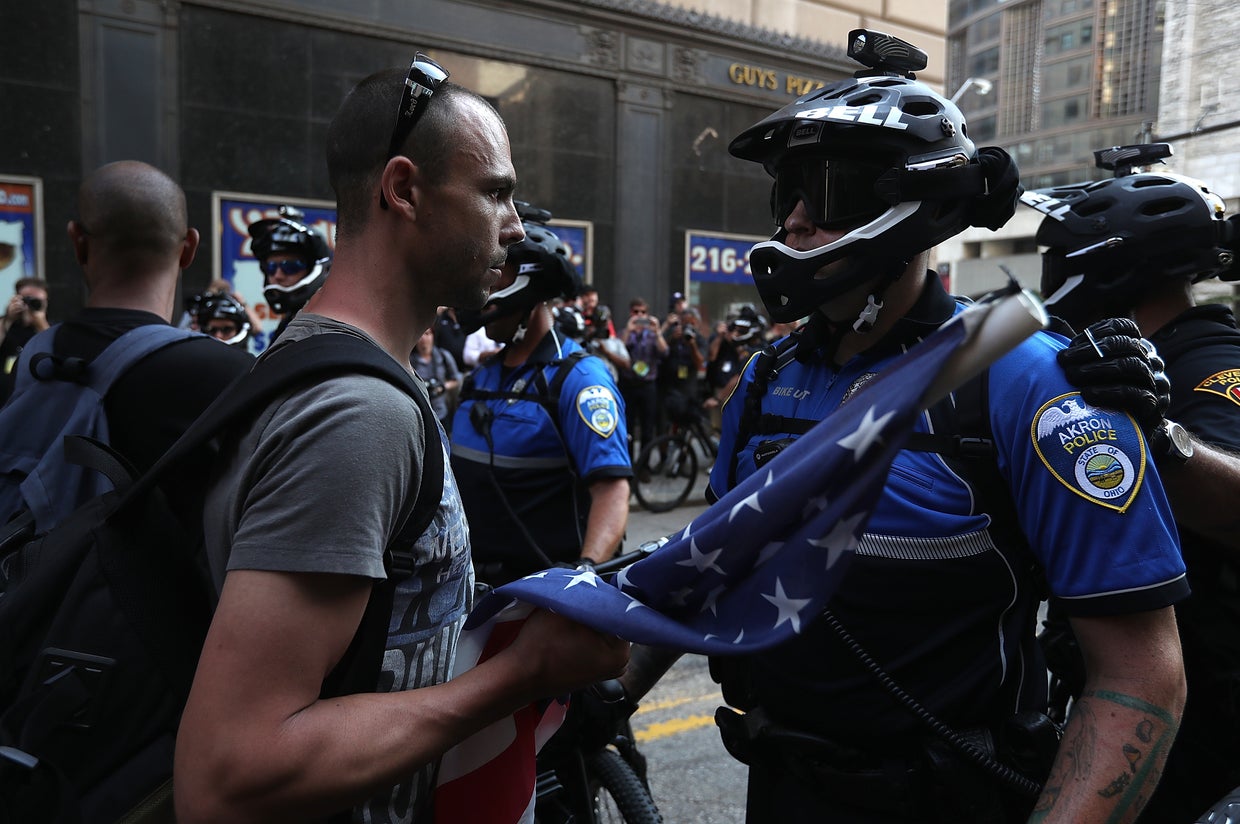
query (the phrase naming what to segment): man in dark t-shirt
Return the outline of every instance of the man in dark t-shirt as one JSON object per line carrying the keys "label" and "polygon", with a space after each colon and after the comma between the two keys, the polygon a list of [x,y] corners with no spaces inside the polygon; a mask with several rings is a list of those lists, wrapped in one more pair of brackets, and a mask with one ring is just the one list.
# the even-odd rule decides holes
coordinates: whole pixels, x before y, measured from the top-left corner
{"label": "man in dark t-shirt", "polygon": [[[184,194],[176,183],[154,167],[131,160],[104,165],[86,178],[79,192],[78,218],[68,224],[68,234],[89,290],[86,309],[53,330],[52,354],[92,360],[110,344],[129,330],[149,324],[170,324],[179,273],[192,262],[198,246],[199,232],[187,226]],[[110,444],[140,470],[150,467],[235,377],[249,369],[253,356],[206,336],[193,336],[164,346],[136,363],[116,381],[105,400]],[[196,472],[177,473],[175,488],[167,490],[175,508],[195,491]]]}

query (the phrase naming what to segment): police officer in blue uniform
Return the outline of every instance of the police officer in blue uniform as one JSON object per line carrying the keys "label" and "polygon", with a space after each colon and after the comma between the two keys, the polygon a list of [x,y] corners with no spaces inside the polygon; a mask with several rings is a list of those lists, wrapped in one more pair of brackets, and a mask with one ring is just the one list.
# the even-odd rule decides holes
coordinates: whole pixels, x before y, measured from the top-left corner
{"label": "police officer in blue uniform", "polygon": [[[1084,331],[1060,357],[1070,377],[1094,403],[1128,409],[1147,425],[1153,455],[1175,514],[1193,595],[1175,607],[1188,682],[1188,697],[1179,735],[1169,754],[1162,779],[1139,820],[1148,823],[1191,821],[1240,782],[1240,653],[1240,522],[1235,505],[1240,496],[1240,332],[1229,306],[1195,304],[1191,284],[1210,278],[1240,280],[1235,260],[1240,220],[1226,217],[1223,200],[1205,183],[1175,174],[1156,166],[1172,152],[1165,143],[1103,149],[1095,153],[1101,167],[1113,170],[1117,177],[1024,193],[1022,201],[1046,215],[1036,236],[1044,247],[1042,288],[1049,311]],[[1158,392],[1152,380],[1143,385],[1130,376],[1151,370],[1148,348],[1140,347],[1140,334],[1152,343],[1169,379],[1169,406],[1149,402]],[[1098,321],[1116,313],[1123,318]]]}
{"label": "police officer in blue uniform", "polygon": [[611,558],[619,548],[627,523],[631,471],[621,396],[606,365],[556,328],[548,300],[574,297],[580,284],[563,244],[545,224],[551,213],[518,203],[526,238],[509,248],[505,270],[482,311],[457,313],[463,325],[471,331],[485,324],[487,334],[505,346],[466,378],[452,426],[452,464],[469,522],[477,577],[494,586],[557,563],[596,564]]}
{"label": "police officer in blue uniform", "polygon": [[273,313],[281,316],[280,322],[265,345],[270,345],[283,331],[292,319],[323,284],[330,272],[332,255],[327,239],[322,233],[304,223],[304,214],[292,206],[279,206],[277,217],[263,219],[249,225],[247,230],[251,238],[251,249],[263,275],[263,296]]}
{"label": "police officer in blue uniform", "polygon": [[[766,654],[715,662],[727,702],[746,714],[723,710],[717,718],[730,751],[750,765],[748,821],[902,822],[1025,821],[1036,808],[1040,822],[1114,821],[1140,807],[1156,782],[1182,710],[1184,680],[1172,606],[1188,592],[1167,500],[1135,420],[1087,405],[1055,364],[1064,339],[1039,332],[925,415],[908,449],[898,456],[852,565],[829,609],[803,636]],[[997,229],[1012,215],[1019,190],[1016,166],[1001,149],[974,147],[958,108],[915,78],[925,54],[884,34],[852,31],[848,52],[869,67],[800,99],[743,132],[729,145],[732,155],[762,164],[774,179],[771,206],[779,232],[750,252],[755,284],[772,320],[786,323],[809,315],[806,326],[749,363],[724,409],[720,456],[708,492],[719,497],[851,397],[865,383],[963,308],[928,270],[931,247],[972,225]],[[1089,663],[1085,689],[1060,740],[1044,716],[1046,674],[1033,633],[1043,589],[1064,602]]]}

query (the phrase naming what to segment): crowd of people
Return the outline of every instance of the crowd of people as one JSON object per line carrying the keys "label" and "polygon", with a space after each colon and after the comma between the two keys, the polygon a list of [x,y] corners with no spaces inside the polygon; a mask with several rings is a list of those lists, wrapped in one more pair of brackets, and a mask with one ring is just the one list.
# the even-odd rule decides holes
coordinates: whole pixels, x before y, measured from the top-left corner
{"label": "crowd of people", "polygon": [[[348,93],[327,131],[327,167],[339,214],[334,251],[290,209],[250,228],[269,303],[283,318],[270,352],[357,339],[419,376],[437,421],[400,388],[360,370],[293,387],[224,440],[211,471],[183,478],[181,507],[202,512],[204,554],[217,603],[176,738],[175,802],[178,821],[318,819],[353,808],[356,821],[430,821],[439,757],[475,732],[529,704],[619,676],[631,709],[676,659],[677,650],[634,645],[539,608],[508,647],[455,679],[448,674],[477,583],[493,586],[556,564],[577,570],[583,582],[622,548],[633,451],[685,417],[714,413],[722,436],[706,494],[714,502],[763,467],[966,307],[929,269],[935,246],[969,227],[1000,228],[1022,200],[1018,168],[1002,148],[975,146],[957,106],[915,78],[915,55],[869,34],[848,44],[864,69],[768,116],[731,140],[730,154],[771,172],[774,236],[751,251],[757,299],[703,330],[702,314],[674,292],[664,313],[633,296],[622,319],[577,274],[544,211],[512,198],[518,177],[500,114],[427,57],[369,76]],[[729,752],[748,766],[747,822],[1187,822],[1240,782],[1240,760],[1230,745],[1240,728],[1240,593],[1234,500],[1240,485],[1240,332],[1228,307],[1194,305],[1191,284],[1211,276],[1236,281],[1237,222],[1205,183],[1119,164],[1113,181],[1023,193],[1024,204],[1043,212],[1043,294],[1064,325],[1034,334],[919,418],[919,441],[898,454],[839,591],[794,640],[760,653],[711,659],[726,705],[716,717]],[[176,284],[199,246],[178,185],[146,164],[117,162],[88,176],[68,234],[91,291],[85,311],[47,330],[47,284],[22,281],[4,316],[5,343],[49,335],[55,348],[89,360],[134,327],[172,322]],[[253,358],[237,348],[255,319],[224,282],[183,307],[200,335],[144,359],[104,403],[120,450],[146,467]],[[346,655],[381,579],[395,578],[380,676],[371,691],[326,698],[324,683]],[[443,483],[432,524],[407,542],[401,532],[424,485]],[[1053,718],[1046,659],[1068,687],[1069,709]],[[1038,637],[1038,608],[1048,600],[1060,622],[1054,638]],[[450,471],[428,481],[431,450],[441,450]],[[408,564],[394,569],[389,552],[399,538]]]}

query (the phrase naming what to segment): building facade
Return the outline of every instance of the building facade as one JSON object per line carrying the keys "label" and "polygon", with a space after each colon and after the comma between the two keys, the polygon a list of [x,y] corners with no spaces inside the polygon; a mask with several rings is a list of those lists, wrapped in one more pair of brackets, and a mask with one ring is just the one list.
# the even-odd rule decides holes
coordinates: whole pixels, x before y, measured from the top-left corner
{"label": "building facade", "polygon": [[[1157,116],[1163,39],[1162,0],[953,0],[949,3],[947,88],[957,89],[958,102],[968,118],[972,138],[980,144],[1005,147],[1017,162],[1025,188],[1041,188],[1111,175],[1094,167],[1094,149],[1149,141]],[[1025,285],[1037,289],[1040,277],[1040,262],[1034,236],[1041,218],[1025,207],[999,232],[971,229],[941,247],[939,267],[957,293],[976,295],[1003,284],[1009,271]]]}
{"label": "building facade", "polygon": [[204,233],[203,248],[185,280],[189,290],[223,275],[245,293],[259,295],[260,278],[245,241],[244,225],[286,202],[329,225],[334,218],[323,158],[325,130],[348,88],[375,69],[406,64],[419,49],[446,67],[454,80],[488,97],[507,121],[520,182],[517,196],[552,211],[585,274],[608,300],[622,306],[638,294],[660,308],[672,291],[685,291],[710,317],[741,301],[757,302],[743,260],[749,244],[772,233],[768,213],[769,181],[759,167],[731,158],[726,145],[742,129],[801,94],[856,70],[843,49],[848,29],[865,25],[912,39],[932,54],[926,81],[942,85],[945,5],[904,0],[718,2],[711,14],[649,0],[416,0],[375,0],[353,4],[316,0],[45,0],[7,5],[0,15],[0,40],[8,57],[0,68],[0,90],[8,121],[0,132],[0,205],[16,209],[8,217],[0,210],[0,252],[8,224],[23,230],[27,261],[0,270],[0,292],[7,293],[16,274],[35,272],[51,280],[53,317],[62,317],[81,304],[83,288],[62,228],[74,214],[76,189],[84,173],[108,161],[137,158],[162,168],[180,182],[188,196],[191,223]]}

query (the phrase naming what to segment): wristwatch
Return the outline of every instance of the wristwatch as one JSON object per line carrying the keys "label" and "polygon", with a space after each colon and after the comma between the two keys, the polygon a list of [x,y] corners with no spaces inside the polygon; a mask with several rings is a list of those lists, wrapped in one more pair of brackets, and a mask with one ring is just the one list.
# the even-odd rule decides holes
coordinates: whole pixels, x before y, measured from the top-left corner
{"label": "wristwatch", "polygon": [[1172,420],[1164,419],[1153,431],[1150,438],[1151,451],[1156,459],[1166,458],[1175,463],[1182,464],[1194,455],[1194,447],[1189,433],[1183,426]]}

